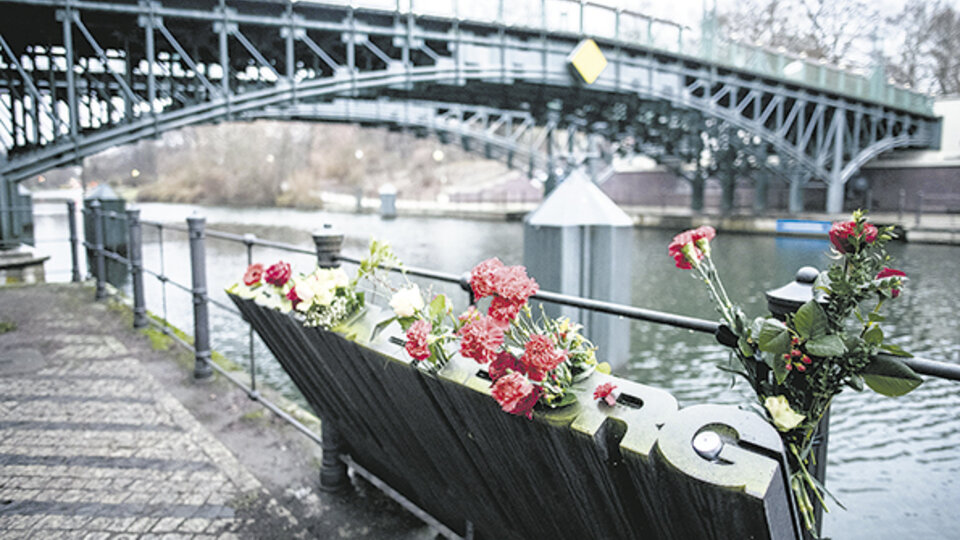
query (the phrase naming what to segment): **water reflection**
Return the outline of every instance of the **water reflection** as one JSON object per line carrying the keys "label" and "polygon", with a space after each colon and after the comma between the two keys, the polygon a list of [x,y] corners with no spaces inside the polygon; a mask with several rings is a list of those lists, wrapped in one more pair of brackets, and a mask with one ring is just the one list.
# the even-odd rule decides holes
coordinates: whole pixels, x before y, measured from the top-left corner
{"label": "water reflection", "polygon": [[[929,379],[914,393],[898,399],[851,391],[840,394],[833,405],[827,485],[848,506],[850,512],[835,511],[825,517],[825,534],[838,538],[955,538],[958,521],[955,511],[960,495],[960,383]],[[401,219],[385,222],[374,216],[272,209],[201,208],[189,205],[141,204],[142,218],[181,225],[188,215],[202,210],[211,229],[240,233],[252,232],[265,239],[311,246],[310,231],[329,221],[346,233],[345,252],[360,256],[372,236],[388,241],[407,264],[459,274],[480,260],[496,255],[509,264],[522,262],[522,228],[520,224],[449,219]],[[960,248],[911,244],[892,244],[895,266],[911,276],[906,293],[891,306],[885,329],[892,340],[922,357],[960,363],[960,326],[954,312],[960,301]],[[708,402],[738,404],[750,399],[747,387],[715,368],[730,356],[711,336],[637,321],[631,325],[631,360],[618,374],[670,391],[684,405]],[[827,241],[724,233],[714,242],[716,259],[730,295],[751,315],[765,314],[764,292],[790,281],[800,266],[827,267]],[[635,235],[632,298],[622,300],[634,305],[708,319],[718,319],[701,284],[684,271],[675,268],[665,249],[675,231],[637,230]],[[190,280],[185,233],[168,230],[163,233],[163,262],[157,229],[145,226],[144,253],[146,267],[186,284]],[[220,289],[240,277],[247,260],[242,245],[208,239],[208,281],[214,298],[227,302]],[[190,295],[168,285],[165,295],[155,279],[147,277],[148,308],[183,328],[192,328]],[[247,327],[230,313],[214,308],[211,312],[215,349],[244,362],[247,357]],[[69,252],[63,244],[41,244],[38,249],[53,256],[47,267],[51,279],[69,279]],[[290,382],[257,342],[260,378],[293,392]],[[67,237],[63,215],[37,217],[37,238]],[[257,248],[254,260],[271,262],[281,257],[300,269],[310,268],[314,258]],[[462,306],[466,297],[457,287],[433,285],[434,290],[446,292]],[[416,279],[424,288],[431,283]]]}

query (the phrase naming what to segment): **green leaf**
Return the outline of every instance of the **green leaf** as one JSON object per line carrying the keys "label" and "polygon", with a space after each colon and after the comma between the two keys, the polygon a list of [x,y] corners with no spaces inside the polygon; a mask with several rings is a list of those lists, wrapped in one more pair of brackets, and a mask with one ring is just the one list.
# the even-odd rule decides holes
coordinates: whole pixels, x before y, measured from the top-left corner
{"label": "green leaf", "polygon": [[868,320],[871,322],[882,322],[886,320],[886,317],[878,313],[872,312],[871,311],[868,315]]}
{"label": "green leaf", "polygon": [[884,335],[882,329],[878,326],[872,326],[864,332],[863,338],[866,342],[872,345],[880,345],[883,341]]}
{"label": "green leaf", "polygon": [[900,347],[896,345],[892,344],[880,344],[880,349],[894,356],[903,357],[913,357],[913,355]]}
{"label": "green leaf", "polygon": [[447,302],[446,296],[442,294],[438,294],[430,303],[427,307],[427,318],[433,320],[446,312]]}
{"label": "green leaf", "polygon": [[812,300],[801,306],[793,316],[793,324],[796,331],[802,339],[806,339],[815,338],[825,334],[828,327],[828,321],[827,316],[822,307]]}
{"label": "green leaf", "polygon": [[776,380],[777,384],[783,384],[789,372],[786,368],[787,360],[782,353],[772,357],[772,367]]}
{"label": "green leaf", "polygon": [[751,344],[744,338],[738,338],[738,346],[741,352],[744,357],[752,357],[754,354],[754,350]]}
{"label": "green leaf", "polygon": [[899,359],[888,356],[877,356],[866,367],[862,373],[865,383],[872,389],[880,394],[892,397],[900,396],[908,393],[920,385],[924,381],[913,370]]}
{"label": "green leaf", "polygon": [[859,375],[853,375],[847,383],[849,386],[859,392],[862,392],[864,389],[864,382],[863,378]]}
{"label": "green leaf", "polygon": [[841,355],[846,352],[846,348],[841,338],[837,335],[826,335],[807,341],[804,345],[807,353],[819,357],[833,357]]}
{"label": "green leaf", "polygon": [[790,351],[790,335],[786,327],[781,323],[773,319],[766,319],[761,327],[757,340],[758,345],[761,351],[782,355]]}

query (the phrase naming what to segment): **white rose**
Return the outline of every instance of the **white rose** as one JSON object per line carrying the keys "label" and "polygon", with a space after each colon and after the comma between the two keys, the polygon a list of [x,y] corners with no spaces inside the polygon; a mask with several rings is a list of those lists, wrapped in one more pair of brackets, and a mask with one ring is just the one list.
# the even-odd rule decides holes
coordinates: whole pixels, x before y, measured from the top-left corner
{"label": "white rose", "polygon": [[413,284],[410,288],[402,289],[394,294],[389,303],[391,307],[398,316],[403,317],[409,317],[414,315],[416,311],[424,308],[424,303],[418,286]]}

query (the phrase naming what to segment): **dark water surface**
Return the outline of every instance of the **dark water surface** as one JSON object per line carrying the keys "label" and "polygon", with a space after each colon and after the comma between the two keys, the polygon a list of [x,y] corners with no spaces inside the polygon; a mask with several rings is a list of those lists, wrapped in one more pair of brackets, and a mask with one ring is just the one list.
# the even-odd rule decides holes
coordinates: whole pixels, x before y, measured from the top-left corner
{"label": "dark water surface", "polygon": [[[867,392],[846,391],[837,398],[832,410],[827,485],[849,510],[836,509],[826,515],[824,533],[835,538],[960,538],[960,383],[930,379],[910,395],[894,399]],[[346,234],[345,253],[360,256],[372,236],[390,243],[405,263],[460,274],[482,259],[496,255],[509,264],[522,263],[522,228],[521,224],[433,218],[406,218],[385,222],[374,216],[273,209],[239,209],[144,203],[141,219],[180,225],[196,210],[206,217],[210,229],[239,233],[253,233],[262,238],[311,247],[310,232],[325,222],[333,223]],[[960,363],[960,324],[955,314],[960,301],[960,247],[893,244],[894,265],[911,277],[904,295],[890,304],[884,329],[892,341],[925,358]],[[683,406],[701,403],[739,404],[751,399],[744,382],[731,386],[731,378],[714,367],[729,354],[710,336],[637,321],[631,327],[632,359],[616,374],[671,391]],[[788,283],[801,265],[827,266],[827,241],[747,235],[721,234],[714,243],[717,263],[730,296],[751,315],[765,314],[764,291]],[[637,230],[635,234],[632,298],[623,303],[713,320],[717,317],[701,284],[674,266],[665,249],[675,231]],[[242,245],[208,238],[208,285],[219,300],[227,301],[221,289],[241,277],[247,259]],[[165,296],[155,279],[147,277],[147,307],[183,329],[192,329],[190,295],[168,285]],[[240,362],[249,358],[246,325],[227,312],[212,307],[213,347]],[[163,233],[164,271],[175,281],[190,284],[186,234],[168,230]],[[66,238],[66,225],[61,205],[37,204],[37,238]],[[40,242],[38,249],[55,257],[47,264],[49,280],[69,280],[69,255],[64,243]],[[294,395],[291,383],[258,343],[258,377]],[[296,270],[309,271],[314,259],[257,248],[253,259],[269,264],[280,258],[292,262]],[[145,267],[159,272],[161,247],[155,227],[145,227]],[[457,288],[433,286],[464,306],[467,297]]]}

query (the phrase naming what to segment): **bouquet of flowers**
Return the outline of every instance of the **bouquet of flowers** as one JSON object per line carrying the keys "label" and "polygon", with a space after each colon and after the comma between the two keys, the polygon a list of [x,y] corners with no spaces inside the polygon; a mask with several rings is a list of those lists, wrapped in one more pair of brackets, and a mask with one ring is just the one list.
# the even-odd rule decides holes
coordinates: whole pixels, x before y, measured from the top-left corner
{"label": "bouquet of flowers", "polygon": [[597,368],[596,347],[580,334],[581,327],[564,318],[552,320],[541,311],[536,317],[528,301],[540,289],[522,266],[506,266],[495,257],[478,264],[470,273],[470,284],[477,302],[489,298],[486,314],[472,306],[456,317],[446,295],[437,295],[428,305],[423,301],[422,294],[415,285],[397,291],[390,303],[397,316],[381,323],[381,327],[397,320],[406,333],[406,351],[416,361],[430,370],[436,370],[446,364],[455,352],[487,366],[492,385],[492,394],[505,412],[531,418],[533,407],[538,403],[548,407],[558,407],[572,403],[576,398],[569,390],[576,377],[587,374]]}
{"label": "bouquet of flowers", "polygon": [[878,228],[867,222],[864,212],[856,211],[850,221],[834,223],[829,233],[832,255],[836,262],[814,282],[814,298],[781,321],[771,318],[748,320],[741,309],[729,300],[711,256],[711,242],[717,233],[710,227],[703,227],[678,234],[667,248],[678,268],[692,270],[695,277],[704,282],[723,319],[733,352],[733,365],[724,369],[742,377],[751,385],[766,417],[779,431],[786,447],[791,473],[791,486],[798,509],[808,530],[815,530],[814,498],[823,506],[826,489],[810,472],[815,463],[812,450],[814,434],[833,398],[847,386],[861,392],[866,386],[883,395],[898,396],[910,392],[923,381],[897,356],[911,356],[899,347],[884,341],[882,306],[901,294],[906,278],[903,272],[888,267],[890,260],[884,245],[895,236],[890,227]]}
{"label": "bouquet of flowers", "polygon": [[311,273],[293,275],[290,263],[280,261],[266,268],[260,263],[251,264],[240,281],[227,288],[226,292],[247,299],[253,299],[257,304],[286,313],[292,312],[301,315],[306,326],[315,326],[327,329],[334,328],[360,311],[365,305],[365,295],[359,288],[360,279],[366,278],[375,284],[382,279],[376,272],[384,267],[400,265],[389,246],[375,240],[370,243],[369,253],[361,262],[355,277],[351,280],[342,268],[315,268]]}

